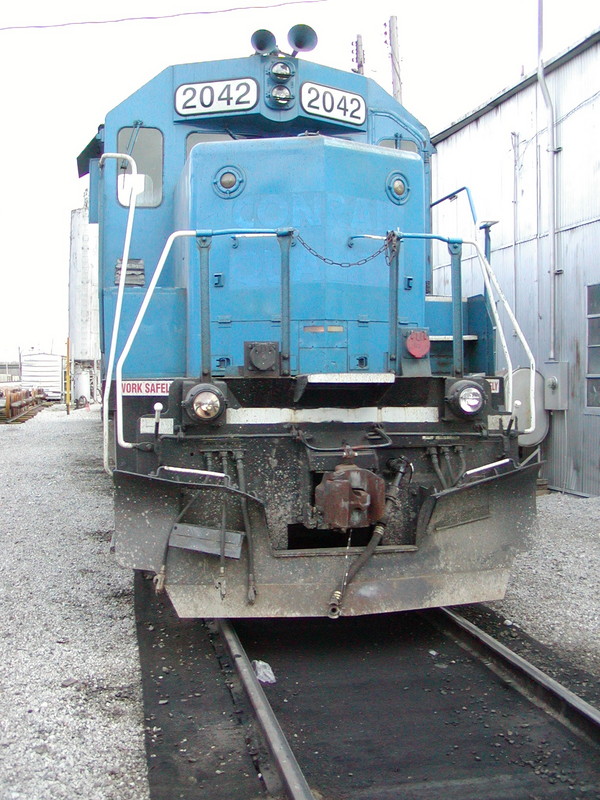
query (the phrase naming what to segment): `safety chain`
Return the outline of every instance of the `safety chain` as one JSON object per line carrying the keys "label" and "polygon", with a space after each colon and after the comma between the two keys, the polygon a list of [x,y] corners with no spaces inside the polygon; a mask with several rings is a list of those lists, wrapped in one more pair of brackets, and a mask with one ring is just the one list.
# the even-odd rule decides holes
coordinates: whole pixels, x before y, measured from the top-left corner
{"label": "safety chain", "polygon": [[398,235],[394,232],[388,233],[384,242],[380,248],[369,256],[354,262],[339,262],[331,259],[320,254],[306,242],[303,239],[297,231],[293,234],[299,242],[308,252],[328,265],[338,266],[344,268],[363,265],[373,260],[381,254],[386,252],[386,263],[390,264],[397,251],[398,241]]}
{"label": "safety chain", "polygon": [[385,245],[387,249],[386,252],[386,262],[389,267],[392,263],[398,252],[399,242],[399,236],[393,231],[389,231],[386,236]]}

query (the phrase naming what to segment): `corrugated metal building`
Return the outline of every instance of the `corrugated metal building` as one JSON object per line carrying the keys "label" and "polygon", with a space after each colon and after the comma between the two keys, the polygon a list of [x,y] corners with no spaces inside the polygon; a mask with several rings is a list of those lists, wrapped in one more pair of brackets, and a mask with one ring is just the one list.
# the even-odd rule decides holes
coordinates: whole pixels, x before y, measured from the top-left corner
{"label": "corrugated metal building", "polygon": [[[554,112],[554,127],[542,90],[543,83],[535,73],[433,138],[438,150],[433,159],[433,200],[455,193],[465,185],[469,188],[476,212],[478,229],[484,221],[491,223],[491,264],[535,355],[538,369],[544,377],[545,407],[550,415],[550,431],[542,446],[545,474],[551,486],[589,495],[600,495],[600,29],[570,50],[544,64],[545,82]],[[456,198],[434,207],[434,232],[473,239],[474,233],[467,192],[457,192]],[[464,277],[465,295],[483,291],[477,266],[465,247]],[[438,291],[449,279],[447,252],[434,248],[433,291]],[[505,327],[514,364],[527,365],[508,322]],[[554,153],[549,152],[552,126],[554,130]],[[551,202],[553,181],[555,202],[553,215]],[[555,235],[551,235],[553,216]]]}

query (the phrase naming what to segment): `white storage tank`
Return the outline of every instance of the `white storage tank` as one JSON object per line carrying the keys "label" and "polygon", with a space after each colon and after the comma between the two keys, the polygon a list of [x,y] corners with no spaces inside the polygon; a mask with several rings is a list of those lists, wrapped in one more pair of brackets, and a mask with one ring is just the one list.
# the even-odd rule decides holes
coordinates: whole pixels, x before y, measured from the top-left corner
{"label": "white storage tank", "polygon": [[69,332],[71,357],[75,362],[86,361],[93,362],[100,359],[98,297],[98,225],[89,225],[87,204],[82,208],[73,210],[71,214],[71,240],[69,274]]}
{"label": "white storage tank", "polygon": [[98,273],[98,226],[88,222],[87,194],[82,207],[71,212],[71,240],[69,270],[69,334],[72,371],[72,401],[79,406],[98,400],[100,396],[100,359]]}

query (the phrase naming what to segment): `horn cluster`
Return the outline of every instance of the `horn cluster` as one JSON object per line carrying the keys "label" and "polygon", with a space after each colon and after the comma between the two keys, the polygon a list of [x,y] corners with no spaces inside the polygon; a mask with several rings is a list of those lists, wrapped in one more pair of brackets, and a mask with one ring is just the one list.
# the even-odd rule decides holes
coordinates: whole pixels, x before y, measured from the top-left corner
{"label": "horn cluster", "polygon": [[251,44],[257,54],[266,55],[278,50],[275,36],[271,32],[265,29],[260,29],[255,31],[251,38]]}
{"label": "horn cluster", "polygon": [[[293,51],[291,56],[295,56],[300,51],[307,52],[314,49],[318,41],[316,32],[308,25],[299,24],[292,27],[288,33],[288,42]],[[259,29],[251,36],[251,43],[255,53],[262,55],[268,55],[279,51],[275,37],[271,32],[265,29]]]}
{"label": "horn cluster", "polygon": [[318,40],[316,32],[308,25],[299,24],[292,27],[288,33],[288,42],[293,50],[292,56],[295,56],[298,51],[310,51],[315,48]]}

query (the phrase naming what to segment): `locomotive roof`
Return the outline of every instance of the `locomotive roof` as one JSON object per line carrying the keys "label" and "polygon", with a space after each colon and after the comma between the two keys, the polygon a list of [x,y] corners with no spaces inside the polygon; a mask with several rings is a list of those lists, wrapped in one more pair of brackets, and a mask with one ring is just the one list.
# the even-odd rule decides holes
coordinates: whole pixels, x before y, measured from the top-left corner
{"label": "locomotive roof", "polygon": [[[256,53],[247,57],[176,65],[168,67],[115,107],[107,116],[107,126],[131,125],[134,119],[144,119],[150,109],[167,123],[206,129],[214,128],[225,120],[229,126],[242,125],[246,135],[297,135],[308,130],[329,135],[365,139],[371,115],[386,116],[396,120],[419,145],[419,149],[430,152],[432,148],[427,129],[399,103],[373,80],[354,72],[348,72],[277,52],[268,54]],[[103,152],[103,125],[99,131],[77,157],[79,176],[87,174],[90,160],[101,156]],[[289,87],[290,101],[282,104],[274,95]],[[289,77],[274,76],[274,68],[289,70]]]}

